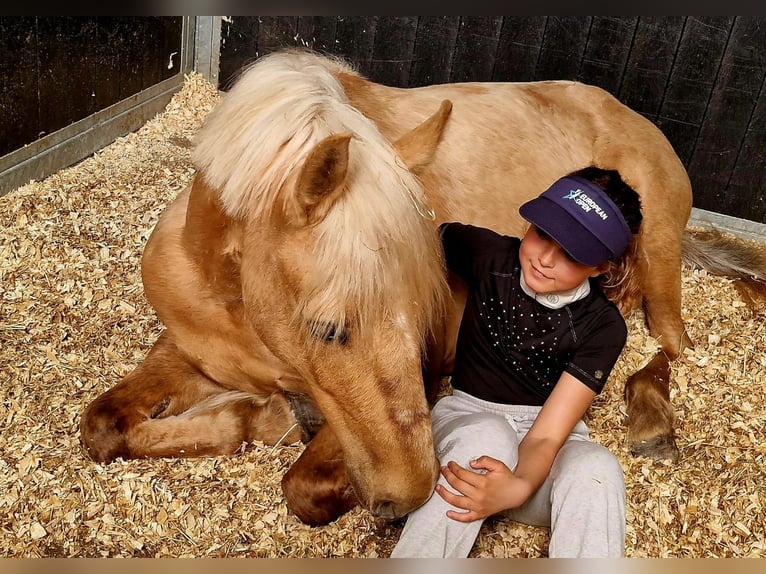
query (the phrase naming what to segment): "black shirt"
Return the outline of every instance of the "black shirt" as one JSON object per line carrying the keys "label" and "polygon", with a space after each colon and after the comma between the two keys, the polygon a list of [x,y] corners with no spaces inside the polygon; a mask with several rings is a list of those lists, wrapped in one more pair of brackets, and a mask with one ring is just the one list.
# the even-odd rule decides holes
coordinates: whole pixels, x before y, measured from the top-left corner
{"label": "black shirt", "polygon": [[469,292],[458,335],[454,369],[451,381],[453,387],[483,400],[504,404],[543,405],[564,370],[596,392],[600,393],[626,342],[627,326],[617,307],[609,301],[593,280],[589,295],[559,309],[552,309],[542,305],[524,292],[520,285],[519,238],[500,235],[488,229],[457,223],[444,223],[440,228],[448,268],[463,278],[469,286]]}

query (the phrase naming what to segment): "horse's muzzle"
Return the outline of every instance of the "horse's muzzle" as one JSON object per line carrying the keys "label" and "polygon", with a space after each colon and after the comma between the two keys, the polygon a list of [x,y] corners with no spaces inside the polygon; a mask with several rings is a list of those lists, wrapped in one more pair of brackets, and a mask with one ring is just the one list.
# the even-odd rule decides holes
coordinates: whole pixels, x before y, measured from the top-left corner
{"label": "horse's muzzle", "polygon": [[408,511],[402,512],[401,507],[397,507],[396,503],[392,501],[379,501],[371,511],[375,516],[381,518],[389,520],[397,519],[407,513]]}

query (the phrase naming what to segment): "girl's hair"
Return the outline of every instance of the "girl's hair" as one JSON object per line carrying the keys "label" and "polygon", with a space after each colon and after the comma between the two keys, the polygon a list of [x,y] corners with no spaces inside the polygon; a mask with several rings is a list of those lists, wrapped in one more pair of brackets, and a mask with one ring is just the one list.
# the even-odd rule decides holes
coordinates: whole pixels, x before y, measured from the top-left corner
{"label": "girl's hair", "polygon": [[617,170],[602,169],[594,166],[590,166],[568,174],[588,180],[603,190],[620,210],[632,233],[632,237],[624,253],[618,258],[607,262],[605,271],[598,279],[598,283],[608,298],[616,304],[622,313],[626,315],[641,302],[641,297],[638,273],[638,256],[640,227],[642,222],[641,203],[638,193],[624,181]]}

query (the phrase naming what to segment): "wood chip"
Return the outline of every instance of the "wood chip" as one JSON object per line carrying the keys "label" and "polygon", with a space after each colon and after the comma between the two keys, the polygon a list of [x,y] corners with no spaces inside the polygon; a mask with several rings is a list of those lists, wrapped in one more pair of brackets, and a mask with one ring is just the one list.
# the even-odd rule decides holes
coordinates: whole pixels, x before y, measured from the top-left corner
{"label": "wood chip", "polygon": [[[302,452],[302,444],[274,448],[255,443],[230,457],[120,461],[104,466],[88,460],[79,443],[78,422],[83,407],[140,363],[163,328],[142,293],[139,262],[144,244],[163,209],[191,179],[190,142],[219,96],[217,89],[193,72],[162,114],[76,165],[0,197],[0,444],[0,543],[5,557],[388,557],[404,521],[384,522],[357,508],[326,527],[308,528],[286,511],[279,479]],[[671,400],[676,412],[680,460],[674,464],[633,457],[628,452],[623,388],[626,378],[651,358],[658,345],[648,334],[640,311],[629,317],[630,339],[604,392],[596,400],[587,417],[593,439],[616,453],[625,471],[628,504],[627,557],[761,557],[766,555],[766,335],[764,309],[751,312],[728,281],[697,270],[683,269],[683,315],[689,334],[697,345],[672,364]],[[483,526],[471,557],[538,557],[547,555],[548,531],[491,517]]]}

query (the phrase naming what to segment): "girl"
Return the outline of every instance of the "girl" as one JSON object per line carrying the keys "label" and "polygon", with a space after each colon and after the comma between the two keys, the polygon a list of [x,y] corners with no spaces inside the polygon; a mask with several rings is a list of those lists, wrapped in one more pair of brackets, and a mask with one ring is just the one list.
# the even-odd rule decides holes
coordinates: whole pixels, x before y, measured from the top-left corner
{"label": "girl", "polygon": [[433,441],[443,470],[433,497],[409,516],[391,557],[465,557],[470,552],[485,517],[501,512],[518,522],[551,527],[549,557],[623,557],[625,534],[625,485],[619,461],[605,448],[592,442],[582,418],[596,394],[601,391],[627,340],[627,327],[618,309],[601,291],[598,280],[630,268],[626,262],[642,219],[639,196],[615,171],[590,167],[561,178],[540,196],[521,206],[519,214],[531,224],[522,239],[500,235],[490,230],[458,223],[443,223],[440,230],[448,268],[467,282],[469,293],[458,334],[451,396],[442,397],[432,410]]}

